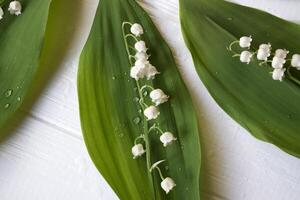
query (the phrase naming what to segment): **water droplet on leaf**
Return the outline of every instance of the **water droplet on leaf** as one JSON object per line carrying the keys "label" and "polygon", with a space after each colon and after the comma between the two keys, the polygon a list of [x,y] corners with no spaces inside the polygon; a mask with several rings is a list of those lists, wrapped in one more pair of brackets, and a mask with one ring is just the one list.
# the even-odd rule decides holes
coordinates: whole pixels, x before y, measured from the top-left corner
{"label": "water droplet on leaf", "polygon": [[8,103],[4,105],[5,110],[6,109],[9,108],[10,104]]}
{"label": "water droplet on leaf", "polygon": [[141,120],[140,117],[135,117],[133,120],[133,121],[135,124],[139,124]]}
{"label": "water droplet on leaf", "polygon": [[7,98],[11,96],[13,92],[14,91],[10,89],[5,92],[5,97]]}

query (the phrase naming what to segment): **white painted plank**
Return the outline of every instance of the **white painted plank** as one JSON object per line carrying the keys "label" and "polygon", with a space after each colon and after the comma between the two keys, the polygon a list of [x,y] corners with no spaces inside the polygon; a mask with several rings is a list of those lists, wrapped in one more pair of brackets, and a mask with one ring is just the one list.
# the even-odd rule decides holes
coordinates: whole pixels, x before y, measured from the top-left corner
{"label": "white painted plank", "polygon": [[[81,135],[76,88],[76,76],[78,57],[89,31],[98,0],[85,0],[80,3],[82,11],[80,20],[74,29],[73,39],[64,59],[60,66],[60,70],[42,93],[39,99],[30,111],[25,111],[20,115],[26,115],[25,121],[18,125],[11,137],[0,145],[0,190],[1,200],[66,200],[99,199],[110,200],[117,199],[109,187],[101,177],[88,157]],[[295,158],[284,153],[271,145],[258,141],[232,120],[217,106],[197,76],[189,53],[185,46],[181,35],[178,14],[178,0],[144,0],[141,4],[145,7],[170,45],[176,57],[179,69],[191,93],[199,115],[199,121],[201,125],[203,152],[203,182],[201,190],[205,199],[254,200],[298,200],[300,195],[300,173],[300,161]],[[286,19],[300,22],[300,15],[298,15],[299,1],[273,0],[236,0],[236,2],[268,11]]]}

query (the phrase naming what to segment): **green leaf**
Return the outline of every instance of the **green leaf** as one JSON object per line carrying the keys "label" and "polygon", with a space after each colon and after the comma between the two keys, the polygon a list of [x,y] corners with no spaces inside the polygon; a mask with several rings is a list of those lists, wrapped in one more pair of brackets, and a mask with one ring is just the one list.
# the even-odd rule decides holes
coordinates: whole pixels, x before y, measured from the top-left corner
{"label": "green leaf", "polygon": [[[285,151],[298,157],[300,156],[300,89],[298,84],[294,81],[287,78],[282,82],[274,81],[270,74],[272,70],[271,66],[259,66],[258,62],[254,61],[248,65],[240,63],[239,58],[232,58],[232,53],[225,48],[232,42],[245,35],[252,35],[253,39],[252,46],[257,47],[263,43],[271,42],[273,50],[280,48],[289,50],[291,54],[300,53],[300,43],[296,40],[300,35],[300,26],[258,10],[218,0],[180,0],[180,11],[182,28],[186,43],[192,54],[195,66],[200,77],[217,103],[234,119],[253,134],[256,137],[267,142],[273,143]],[[295,80],[299,80],[299,73],[295,70],[291,72]]]}
{"label": "green leaf", "polygon": [[[102,0],[99,5],[91,32],[80,58],[78,77],[78,87],[81,122],[85,141],[90,155],[96,166],[120,199],[144,200],[163,199],[199,199],[200,147],[199,143],[197,121],[190,97],[177,69],[171,51],[145,11],[133,0]],[[140,23],[145,28],[145,33],[142,37],[149,49],[147,53],[151,54],[150,61],[161,73],[152,81],[143,81],[156,88],[160,88],[170,96],[170,100],[159,106],[161,114],[158,119],[161,129],[173,132],[177,136],[177,141],[165,148],[159,140],[159,135],[154,132],[146,135],[150,142],[146,155],[134,160],[130,151],[136,138],[154,123],[147,122],[141,111],[137,98],[139,94],[136,83],[129,75],[131,65],[128,58],[122,32],[122,25],[124,21]],[[155,169],[152,174],[146,169],[152,164],[160,160],[167,160],[160,164],[164,177],[168,176],[174,179],[177,185],[167,196],[160,186],[160,177]],[[125,26],[125,31],[129,32],[129,26]],[[131,46],[133,46],[133,40],[129,40]]]}
{"label": "green leaf", "polygon": [[33,80],[39,64],[40,56],[43,45],[44,38],[48,15],[48,11],[51,0],[20,0],[23,7],[22,15],[18,16],[10,15],[7,10],[9,1],[5,1],[3,8],[5,12],[4,18],[0,22],[0,103],[0,127],[6,124],[8,120],[18,109],[22,103],[26,95]]}

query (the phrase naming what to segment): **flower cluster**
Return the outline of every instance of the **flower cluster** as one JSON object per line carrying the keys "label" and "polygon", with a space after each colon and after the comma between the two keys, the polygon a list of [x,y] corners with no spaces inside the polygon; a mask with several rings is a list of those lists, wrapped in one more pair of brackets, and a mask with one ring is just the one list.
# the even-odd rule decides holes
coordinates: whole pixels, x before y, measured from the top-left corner
{"label": "flower cluster", "polygon": [[[8,8],[8,12],[9,11],[11,15],[16,15],[16,16],[20,15],[22,10],[22,6],[20,2],[18,1],[13,1],[11,2],[10,3]],[[2,8],[1,6],[0,9],[0,20],[3,19],[4,13],[3,9]]]}
{"label": "flower cluster", "polygon": [[[141,84],[154,79],[160,72],[150,63],[149,59],[150,55],[146,54],[148,49],[146,45],[145,41],[140,39],[144,32],[143,28],[139,23],[132,24],[128,22],[124,22],[122,27],[124,40],[130,63],[132,66],[130,70],[130,77],[135,79],[139,95],[139,103],[143,111],[143,115],[146,123],[153,122],[152,126],[139,136],[135,140],[132,149],[133,158],[135,159],[142,156],[144,154],[150,154],[144,147],[143,143],[137,141],[142,140],[145,144],[147,150],[150,145],[149,144],[148,136],[151,132],[156,131],[160,134],[160,140],[163,146],[166,147],[171,144],[177,139],[171,132],[162,130],[155,121],[160,115],[159,106],[169,100],[169,96],[164,93],[164,91],[158,88],[156,89],[149,85],[145,84],[142,87]],[[150,169],[150,165],[148,165],[150,172],[155,168],[159,171],[159,174],[162,180],[161,185],[162,189],[167,193],[171,190],[176,186],[174,180],[168,177],[164,178],[158,166],[161,162],[160,161],[153,164]],[[132,33],[125,34],[125,25],[130,25],[130,32]],[[128,38],[134,39],[134,46],[130,46],[128,43]],[[151,101],[151,105],[147,105],[145,98],[148,97]],[[130,50],[135,51],[132,54]],[[148,96],[148,91],[150,92]],[[146,160],[150,162],[150,160]]]}
{"label": "flower cluster", "polygon": [[[240,54],[235,52],[232,50],[232,46],[237,43],[239,43],[240,48],[246,48],[250,49],[252,40],[252,36],[243,36],[237,41],[232,42],[228,48],[228,50],[229,50],[234,53],[234,57],[239,56],[242,63],[246,63],[248,64],[252,61],[256,54],[256,60],[261,61],[260,65],[268,63],[271,63],[271,65],[273,69],[272,76],[273,80],[277,80],[282,81],[283,77],[285,76],[285,72],[289,70],[290,67],[293,67],[299,70],[300,70],[300,55],[298,54],[294,54],[291,59],[286,59],[289,53],[289,51],[285,49],[277,49],[273,55],[272,52],[272,47],[270,43],[266,44],[261,44],[258,49],[258,50],[254,52],[249,50],[245,50],[240,53]],[[290,61],[290,66],[285,66],[285,65],[287,61]],[[268,60],[271,55],[274,57],[270,60]]]}

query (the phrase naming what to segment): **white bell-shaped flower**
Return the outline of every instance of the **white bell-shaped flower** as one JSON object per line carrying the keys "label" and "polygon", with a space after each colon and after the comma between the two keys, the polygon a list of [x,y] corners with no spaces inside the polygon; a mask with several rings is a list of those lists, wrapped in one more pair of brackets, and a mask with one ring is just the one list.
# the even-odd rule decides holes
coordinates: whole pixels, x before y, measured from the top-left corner
{"label": "white bell-shaped flower", "polygon": [[154,66],[150,64],[147,64],[146,68],[145,69],[145,76],[146,76],[148,80],[153,79],[154,79],[157,74],[160,74]]}
{"label": "white bell-shaped flower", "polygon": [[141,41],[136,42],[135,44],[135,48],[137,51],[138,52],[145,52],[143,53],[147,52],[147,50],[145,42],[141,40]]}
{"label": "white bell-shaped flower", "polygon": [[142,156],[146,151],[145,152],[144,148],[142,144],[136,144],[136,145],[132,147],[132,152],[134,160],[135,159],[138,157]]}
{"label": "white bell-shaped flower", "polygon": [[0,20],[3,19],[4,13],[3,9],[2,8],[1,6],[0,9]]}
{"label": "white bell-shaped flower", "polygon": [[270,52],[264,49],[259,49],[257,53],[257,59],[260,60],[267,61],[268,57],[271,55]]}
{"label": "white bell-shaped flower", "polygon": [[174,181],[174,180],[169,177],[165,178],[161,183],[161,186],[164,191],[168,194],[176,185]]}
{"label": "white bell-shaped flower", "polygon": [[144,31],[141,25],[137,23],[136,23],[132,25],[130,30],[132,34],[133,34],[138,37],[139,36],[143,34],[144,32]]}
{"label": "white bell-shaped flower", "polygon": [[297,68],[299,71],[300,69],[300,55],[299,54],[295,54],[292,56],[291,65],[291,66]]}
{"label": "white bell-shaped flower", "polygon": [[284,59],[286,58],[288,53],[290,52],[284,49],[277,49],[275,52],[275,57],[281,58]]}
{"label": "white bell-shaped flower", "polygon": [[148,61],[149,55],[145,52],[137,52],[135,55],[135,59],[137,60],[146,61],[144,62]]}
{"label": "white bell-shaped flower", "polygon": [[157,107],[152,105],[153,106],[150,106],[144,110],[144,115],[146,116],[147,120],[149,120],[156,119],[160,114],[160,113]]}
{"label": "white bell-shaped flower", "polygon": [[160,89],[156,89],[150,92],[150,97],[153,103],[155,103],[156,107],[157,106],[163,103],[167,102],[169,97]]}
{"label": "white bell-shaped flower", "polygon": [[282,58],[278,57],[274,56],[276,57],[273,57],[272,63],[272,67],[275,69],[279,69],[283,68],[284,63],[285,65],[286,60]]}
{"label": "white bell-shaped flower", "polygon": [[249,48],[251,46],[252,38],[251,36],[247,37],[249,36],[244,36],[240,38],[239,43],[240,47],[245,48]]}
{"label": "white bell-shaped flower", "polygon": [[272,76],[273,80],[277,80],[282,81],[282,80],[284,76],[284,74],[286,70],[285,68],[277,68],[279,69],[274,69],[273,73],[272,71]]}
{"label": "white bell-shaped flower", "polygon": [[14,15],[18,15],[17,16],[21,14],[22,8],[22,6],[20,2],[18,1],[13,1],[11,2],[10,2],[8,10],[10,13],[10,14]]}
{"label": "white bell-shaped flower", "polygon": [[251,52],[247,51],[243,51],[240,56],[240,60],[241,62],[249,64],[253,55]]}
{"label": "white bell-shaped flower", "polygon": [[271,44],[262,44],[259,46],[259,50],[260,49],[264,50],[268,52],[271,52]]}
{"label": "white bell-shaped flower", "polygon": [[171,132],[167,132],[163,133],[160,137],[160,140],[163,144],[164,147],[168,146],[170,144],[174,141],[177,140]]}
{"label": "white bell-shaped flower", "polygon": [[146,68],[149,63],[149,61],[145,60],[144,60],[138,59],[140,60],[136,60],[135,65],[136,66],[142,68]]}
{"label": "white bell-shaped flower", "polygon": [[145,68],[137,66],[133,66],[131,69],[130,73],[130,77],[136,80],[138,80],[142,78],[144,78],[145,74]]}

